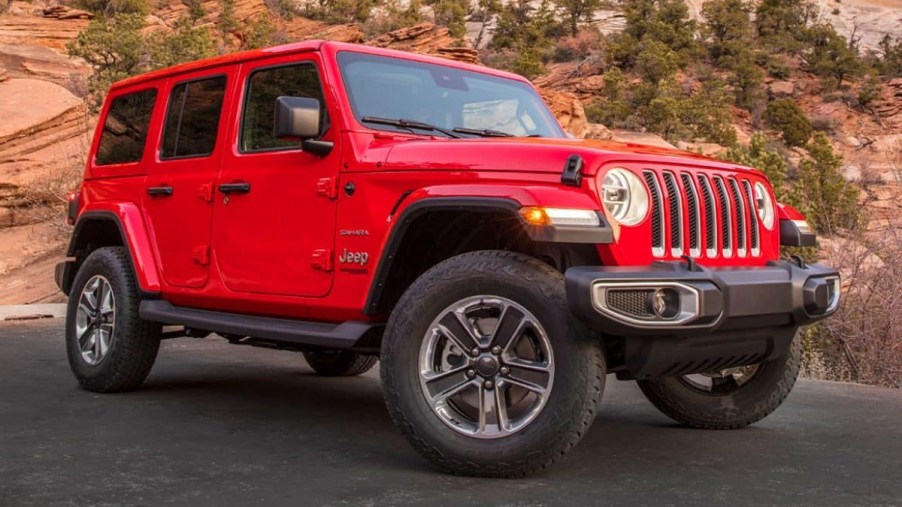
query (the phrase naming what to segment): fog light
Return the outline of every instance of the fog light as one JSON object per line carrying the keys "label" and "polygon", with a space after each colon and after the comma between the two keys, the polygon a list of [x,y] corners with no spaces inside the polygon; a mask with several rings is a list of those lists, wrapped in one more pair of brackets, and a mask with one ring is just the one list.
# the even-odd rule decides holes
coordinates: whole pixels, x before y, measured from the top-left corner
{"label": "fog light", "polygon": [[672,319],[679,315],[680,311],[680,297],[678,292],[671,288],[656,289],[656,291],[649,295],[648,304],[650,311],[660,318],[665,319]]}

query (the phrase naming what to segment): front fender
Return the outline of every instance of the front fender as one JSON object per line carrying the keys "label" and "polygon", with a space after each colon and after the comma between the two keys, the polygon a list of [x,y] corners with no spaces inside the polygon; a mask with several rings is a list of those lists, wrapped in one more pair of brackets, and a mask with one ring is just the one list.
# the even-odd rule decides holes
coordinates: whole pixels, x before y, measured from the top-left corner
{"label": "front fender", "polygon": [[77,219],[67,252],[67,256],[72,257],[86,256],[89,252],[83,251],[88,245],[90,226],[91,222],[106,221],[114,223],[119,232],[122,243],[129,251],[135,272],[135,276],[140,290],[145,293],[158,293],[161,289],[159,273],[156,261],[141,210],[133,203],[99,203],[82,210]]}

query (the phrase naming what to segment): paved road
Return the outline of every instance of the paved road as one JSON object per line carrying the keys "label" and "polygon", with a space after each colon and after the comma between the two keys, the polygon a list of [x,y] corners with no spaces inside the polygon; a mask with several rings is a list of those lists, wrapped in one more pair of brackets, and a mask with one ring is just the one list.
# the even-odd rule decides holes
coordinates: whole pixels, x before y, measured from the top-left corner
{"label": "paved road", "polygon": [[764,422],[742,431],[712,432],[677,427],[651,407],[632,384],[611,380],[602,410],[594,427],[577,449],[549,472],[526,480],[489,480],[449,477],[436,472],[406,445],[388,418],[375,374],[353,379],[324,379],[313,376],[299,354],[231,346],[219,339],[170,341],[164,344],[154,370],[141,392],[117,395],[98,395],[79,390],[69,373],[64,354],[60,319],[26,323],[0,323],[0,505],[96,504],[281,505],[585,505],[592,504],[649,505],[723,504],[840,505],[902,504],[902,392],[843,384],[802,382],[781,409]]}

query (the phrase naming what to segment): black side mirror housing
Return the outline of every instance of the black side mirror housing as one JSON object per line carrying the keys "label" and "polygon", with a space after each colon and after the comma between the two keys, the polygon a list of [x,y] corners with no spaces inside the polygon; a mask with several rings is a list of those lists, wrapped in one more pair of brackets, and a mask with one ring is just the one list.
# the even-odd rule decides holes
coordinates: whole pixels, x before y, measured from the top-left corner
{"label": "black side mirror housing", "polygon": [[321,113],[320,104],[317,98],[282,96],[277,98],[275,108],[274,136],[281,139],[299,139],[303,141],[319,137],[321,129]]}

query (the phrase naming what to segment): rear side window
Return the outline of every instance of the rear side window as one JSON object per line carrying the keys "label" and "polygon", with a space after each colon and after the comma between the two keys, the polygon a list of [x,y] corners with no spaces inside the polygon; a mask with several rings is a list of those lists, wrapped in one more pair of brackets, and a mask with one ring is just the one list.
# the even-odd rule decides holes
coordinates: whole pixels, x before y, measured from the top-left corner
{"label": "rear side window", "polygon": [[174,87],[171,94],[165,123],[163,141],[160,157],[164,159],[207,156],[212,154],[216,143],[226,85],[226,76],[219,76],[212,78],[182,83]]}
{"label": "rear side window", "polygon": [[298,142],[279,139],[274,136],[274,127],[275,105],[277,98],[281,96],[307,97],[319,100],[321,108],[321,116],[326,124],[325,104],[319,77],[316,68],[313,64],[302,64],[261,70],[252,74],[248,82],[241,129],[241,151],[248,152],[290,148],[299,146]]}
{"label": "rear side window", "polygon": [[107,165],[139,162],[142,157],[147,137],[148,129],[156,98],[156,89],[149,89],[118,97],[113,100],[108,110],[95,159],[96,165]]}

